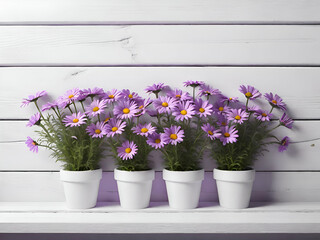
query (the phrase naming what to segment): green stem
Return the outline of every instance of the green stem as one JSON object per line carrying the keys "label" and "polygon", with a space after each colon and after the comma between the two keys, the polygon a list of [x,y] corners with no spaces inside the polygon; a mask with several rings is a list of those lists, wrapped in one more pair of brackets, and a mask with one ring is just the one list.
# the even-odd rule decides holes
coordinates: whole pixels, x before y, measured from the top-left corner
{"label": "green stem", "polygon": [[85,107],[84,109],[83,101],[80,102],[83,110],[85,113]]}
{"label": "green stem", "polygon": [[73,112],[69,105],[67,106],[71,113],[73,113]]}
{"label": "green stem", "polygon": [[43,116],[41,111],[37,103],[37,101],[33,102],[35,103],[35,105],[39,112],[41,117],[42,117],[43,120],[45,120],[44,116]]}
{"label": "green stem", "polygon": [[75,102],[73,100],[73,104],[76,112],[78,112],[76,106]]}

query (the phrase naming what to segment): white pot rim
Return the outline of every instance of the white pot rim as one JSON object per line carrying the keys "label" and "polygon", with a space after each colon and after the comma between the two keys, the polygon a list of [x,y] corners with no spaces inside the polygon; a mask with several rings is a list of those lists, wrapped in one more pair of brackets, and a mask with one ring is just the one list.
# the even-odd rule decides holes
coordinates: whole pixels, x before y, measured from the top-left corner
{"label": "white pot rim", "polygon": [[154,169],[141,171],[130,171],[120,170],[116,168],[114,170],[114,179],[118,181],[137,182],[150,181],[154,180],[155,176],[155,171]]}
{"label": "white pot rim", "polygon": [[213,172],[213,178],[220,181],[239,182],[250,182],[254,181],[255,177],[255,171],[254,169],[238,171],[224,170],[222,170],[215,168]]}
{"label": "white pot rim", "polygon": [[84,182],[101,180],[102,178],[102,168],[94,170],[78,171],[70,171],[61,169],[60,172],[60,178],[62,181],[69,182]]}
{"label": "white pot rim", "polygon": [[163,169],[163,179],[167,181],[178,182],[191,182],[202,181],[204,178],[204,169],[197,170],[191,171],[172,171],[165,169]]}

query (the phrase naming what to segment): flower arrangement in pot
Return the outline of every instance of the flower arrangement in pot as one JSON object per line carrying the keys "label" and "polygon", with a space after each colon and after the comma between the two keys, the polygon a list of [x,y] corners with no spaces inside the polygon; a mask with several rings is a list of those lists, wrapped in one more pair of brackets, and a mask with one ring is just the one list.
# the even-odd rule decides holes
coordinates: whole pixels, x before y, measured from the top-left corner
{"label": "flower arrangement in pot", "polygon": [[[277,144],[280,152],[286,150],[290,141],[287,136],[282,139],[278,139],[273,133],[278,127],[283,126],[291,129],[293,122],[286,114],[286,106],[282,99],[276,94],[270,93],[263,95],[270,105],[270,110],[261,109],[256,105],[252,104],[256,99],[261,98],[262,94],[252,86],[247,86],[241,85],[240,92],[244,94],[246,100],[245,104],[240,103],[237,97],[233,97],[229,98],[222,95],[218,98],[214,114],[202,128],[206,131],[211,139],[212,156],[217,161],[217,167],[214,171],[214,177],[216,180],[220,205],[227,208],[245,208],[249,206],[250,199],[255,172],[252,167],[254,162],[267,148],[271,144]],[[274,108],[283,112],[282,116],[277,123],[271,119],[275,117]]]}
{"label": "flower arrangement in pot", "polygon": [[141,209],[149,206],[152,187],[152,182],[155,177],[155,172],[152,168],[149,159],[149,155],[153,148],[147,142],[148,137],[152,135],[156,129],[149,121],[148,115],[146,113],[147,108],[151,103],[149,99],[143,99],[136,93],[125,90],[120,91],[116,90],[112,90],[111,92],[107,92],[108,101],[112,104],[112,110],[109,114],[110,118],[106,124],[107,138],[108,146],[116,163],[117,167],[114,171],[114,177],[117,181],[120,203],[123,208],[130,209]]}
{"label": "flower arrangement in pot", "polygon": [[43,147],[52,151],[52,157],[63,164],[63,169],[60,170],[60,177],[64,186],[67,207],[73,209],[82,209],[91,208],[96,205],[100,181],[102,177],[102,170],[99,165],[102,158],[104,149],[103,145],[106,134],[102,114],[106,107],[106,101],[102,99],[104,92],[101,88],[88,89],[82,90],[76,88],[66,92],[66,93],[55,101],[44,104],[41,109],[38,102],[40,98],[47,94],[45,91],[40,92],[33,96],[30,96],[23,101],[23,106],[29,105],[29,103],[34,103],[39,112],[31,117],[27,126],[35,126],[39,127],[38,134],[40,139],[34,140],[28,136],[26,143],[32,152],[38,152],[38,147]]}
{"label": "flower arrangement in pot", "polygon": [[154,124],[157,128],[157,134],[150,141],[154,141],[157,149],[163,154],[165,168],[163,171],[163,178],[166,183],[169,205],[171,208],[180,209],[189,209],[196,208],[198,205],[201,187],[202,182],[204,178],[204,171],[201,166],[201,161],[206,145],[206,139],[201,127],[207,116],[211,115],[213,111],[213,107],[208,101],[196,96],[196,89],[204,83],[196,81],[187,81],[184,86],[193,87],[193,96],[179,89],[166,89],[164,92],[163,84],[155,84],[147,88],[147,92],[155,94],[156,98],[153,102],[154,111],[153,115],[156,119]]}

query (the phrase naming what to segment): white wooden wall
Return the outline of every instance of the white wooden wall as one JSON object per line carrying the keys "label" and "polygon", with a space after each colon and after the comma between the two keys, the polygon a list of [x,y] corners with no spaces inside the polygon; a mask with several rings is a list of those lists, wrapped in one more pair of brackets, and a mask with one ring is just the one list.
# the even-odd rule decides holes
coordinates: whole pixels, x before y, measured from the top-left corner
{"label": "white wooden wall", "polygon": [[[161,82],[182,88],[182,82],[190,79],[204,81],[232,96],[242,96],[238,91],[239,84],[252,84],[262,92],[276,92],[284,99],[295,122],[293,131],[283,129],[282,134],[286,134],[294,141],[310,141],[293,144],[287,152],[281,154],[274,148],[257,162],[255,167],[258,171],[252,199],[256,201],[320,201],[320,140],[315,140],[320,137],[320,0],[164,0],[160,1],[134,0],[0,0],[0,201],[63,201],[64,197],[59,177],[59,165],[49,158],[49,152],[42,150],[36,155],[28,151],[24,143],[26,136],[35,136],[33,130],[25,127],[28,118],[36,110],[32,107],[20,108],[22,98],[39,90],[47,90],[52,97],[56,97],[68,89],[75,87],[85,88],[98,86],[105,89],[118,88],[129,88],[140,92],[150,84]],[[99,201],[117,201],[117,194],[112,172],[114,166],[107,158],[103,163],[104,175],[99,196]],[[207,159],[203,164],[207,171],[201,197],[201,201],[217,201],[217,196],[212,174],[214,163]],[[164,184],[158,171],[152,195],[152,201],[166,201]],[[161,170],[161,160],[155,163],[156,170]]]}

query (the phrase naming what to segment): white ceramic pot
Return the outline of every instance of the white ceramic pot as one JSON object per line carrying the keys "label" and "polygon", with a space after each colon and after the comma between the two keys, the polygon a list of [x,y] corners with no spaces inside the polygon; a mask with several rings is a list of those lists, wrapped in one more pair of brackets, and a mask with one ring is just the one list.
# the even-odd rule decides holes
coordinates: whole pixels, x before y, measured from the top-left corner
{"label": "white ceramic pot", "polygon": [[253,183],[255,176],[255,170],[233,171],[214,169],[213,176],[216,181],[219,199],[219,202],[222,207],[234,209],[241,209],[246,208],[249,206],[252,189]]}
{"label": "white ceramic pot", "polygon": [[163,172],[163,179],[165,180],[166,184],[167,191],[169,204],[170,207],[176,209],[192,209],[198,206],[201,188],[202,182],[204,178],[204,170],[190,171],[171,171],[164,169]]}
{"label": "white ceramic pot", "polygon": [[100,181],[102,177],[102,169],[96,169],[98,170],[78,171],[72,171],[60,170],[60,178],[63,183],[66,200],[66,204],[68,208],[73,209],[86,209],[95,207],[96,205],[99,188]]}
{"label": "white ceramic pot", "polygon": [[155,177],[155,170],[139,171],[126,171],[115,169],[114,172],[114,177],[117,182],[119,196],[120,200],[120,204],[122,208],[129,209],[141,209],[145,208],[149,206],[152,187],[152,182]]}

